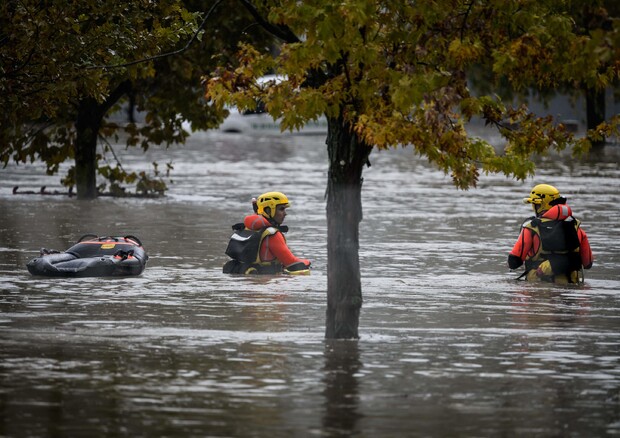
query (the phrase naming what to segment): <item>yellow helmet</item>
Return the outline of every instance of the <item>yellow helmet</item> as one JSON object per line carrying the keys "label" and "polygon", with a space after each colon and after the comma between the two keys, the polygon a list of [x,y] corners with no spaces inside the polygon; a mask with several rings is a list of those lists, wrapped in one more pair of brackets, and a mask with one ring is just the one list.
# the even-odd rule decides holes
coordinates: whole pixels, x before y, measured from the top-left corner
{"label": "yellow helmet", "polygon": [[[279,192],[267,192],[259,196],[257,200],[257,204],[258,208],[257,213],[266,217],[273,218],[276,212],[276,206],[284,204],[287,208],[291,206],[288,199],[283,193]],[[266,208],[270,208],[269,212],[264,211]]]}
{"label": "yellow helmet", "polygon": [[552,202],[561,198],[560,192],[553,186],[546,184],[539,184],[533,187],[528,198],[524,198],[522,202],[531,204],[535,212],[538,213],[548,210],[556,203]]}

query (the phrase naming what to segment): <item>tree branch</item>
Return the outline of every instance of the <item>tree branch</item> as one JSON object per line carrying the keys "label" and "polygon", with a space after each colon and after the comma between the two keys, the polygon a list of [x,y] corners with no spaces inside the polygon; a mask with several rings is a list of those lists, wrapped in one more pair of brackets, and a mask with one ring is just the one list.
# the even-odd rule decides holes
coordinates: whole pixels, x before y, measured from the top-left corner
{"label": "tree branch", "polygon": [[130,80],[125,80],[118,85],[115,89],[110,92],[106,99],[102,104],[102,109],[104,114],[124,95],[129,93],[132,89],[132,84]]}
{"label": "tree branch", "polygon": [[92,66],[86,68],[87,70],[100,69],[107,69],[122,68],[146,62],[148,62],[183,53],[194,43],[205,26],[207,21],[217,6],[225,0],[217,0],[215,4],[210,8],[205,17],[191,39],[187,42],[185,46],[180,49],[144,58],[121,64],[108,65]]}
{"label": "tree branch", "polygon": [[263,17],[249,0],[239,0],[246,9],[266,31],[283,41],[289,43],[295,43],[300,42],[299,38],[292,32],[288,26],[280,25],[274,25],[270,23]]}
{"label": "tree branch", "polygon": [[466,29],[466,24],[473,7],[473,2],[469,2],[467,10],[464,16],[460,32],[460,40],[463,42]]}

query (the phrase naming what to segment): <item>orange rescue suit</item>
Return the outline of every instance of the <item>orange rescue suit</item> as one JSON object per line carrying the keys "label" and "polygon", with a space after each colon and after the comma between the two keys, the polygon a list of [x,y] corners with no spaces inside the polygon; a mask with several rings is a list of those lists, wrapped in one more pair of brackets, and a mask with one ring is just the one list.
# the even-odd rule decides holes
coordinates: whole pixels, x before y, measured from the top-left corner
{"label": "orange rescue suit", "polygon": [[[540,218],[534,218],[524,223],[519,236],[512,250],[510,251],[508,259],[508,265],[510,269],[516,269],[526,261],[526,270],[534,270],[544,262],[549,259],[551,253],[545,250],[545,244],[541,239],[540,229],[535,225],[537,219],[542,223],[546,221],[564,221],[572,217],[572,211],[568,205],[563,204],[554,206],[543,214]],[[586,269],[592,268],[593,260],[592,251],[586,234],[579,226],[579,221],[575,220],[576,226],[576,234],[578,242],[578,249],[581,266]]]}
{"label": "orange rescue suit", "polygon": [[[278,260],[285,268],[295,263],[302,262],[305,266],[310,266],[310,261],[296,257],[290,250],[286,244],[286,240],[282,232],[277,232],[267,236],[263,240],[260,247],[259,254],[261,262],[269,262]],[[273,226],[267,218],[257,214],[244,217],[244,226],[248,229],[255,231],[259,231],[267,227]]]}

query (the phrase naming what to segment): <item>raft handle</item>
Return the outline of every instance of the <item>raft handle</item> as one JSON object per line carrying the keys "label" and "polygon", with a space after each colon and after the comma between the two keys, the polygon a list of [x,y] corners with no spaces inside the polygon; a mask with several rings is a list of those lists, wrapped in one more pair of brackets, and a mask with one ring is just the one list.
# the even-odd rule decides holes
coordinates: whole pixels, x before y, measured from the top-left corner
{"label": "raft handle", "polygon": [[93,234],[85,234],[78,239],[77,243],[79,243],[88,238],[88,240],[92,240],[94,237],[95,239],[99,238],[97,235]]}
{"label": "raft handle", "polygon": [[118,237],[110,236],[102,236],[104,237],[99,237],[99,241],[104,241],[113,240],[114,242],[118,242]]}
{"label": "raft handle", "polygon": [[123,237],[125,238],[123,239],[130,239],[134,241],[140,245],[138,246],[142,246],[142,242],[135,236],[131,235],[127,235]]}

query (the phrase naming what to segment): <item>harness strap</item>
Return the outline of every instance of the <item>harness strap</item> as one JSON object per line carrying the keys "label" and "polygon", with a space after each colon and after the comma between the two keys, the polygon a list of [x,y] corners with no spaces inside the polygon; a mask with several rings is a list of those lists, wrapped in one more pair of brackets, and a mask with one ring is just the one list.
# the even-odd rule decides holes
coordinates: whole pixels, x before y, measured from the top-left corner
{"label": "harness strap", "polygon": [[520,280],[528,274],[529,270],[525,270],[522,274],[518,276],[515,280],[518,281]]}

